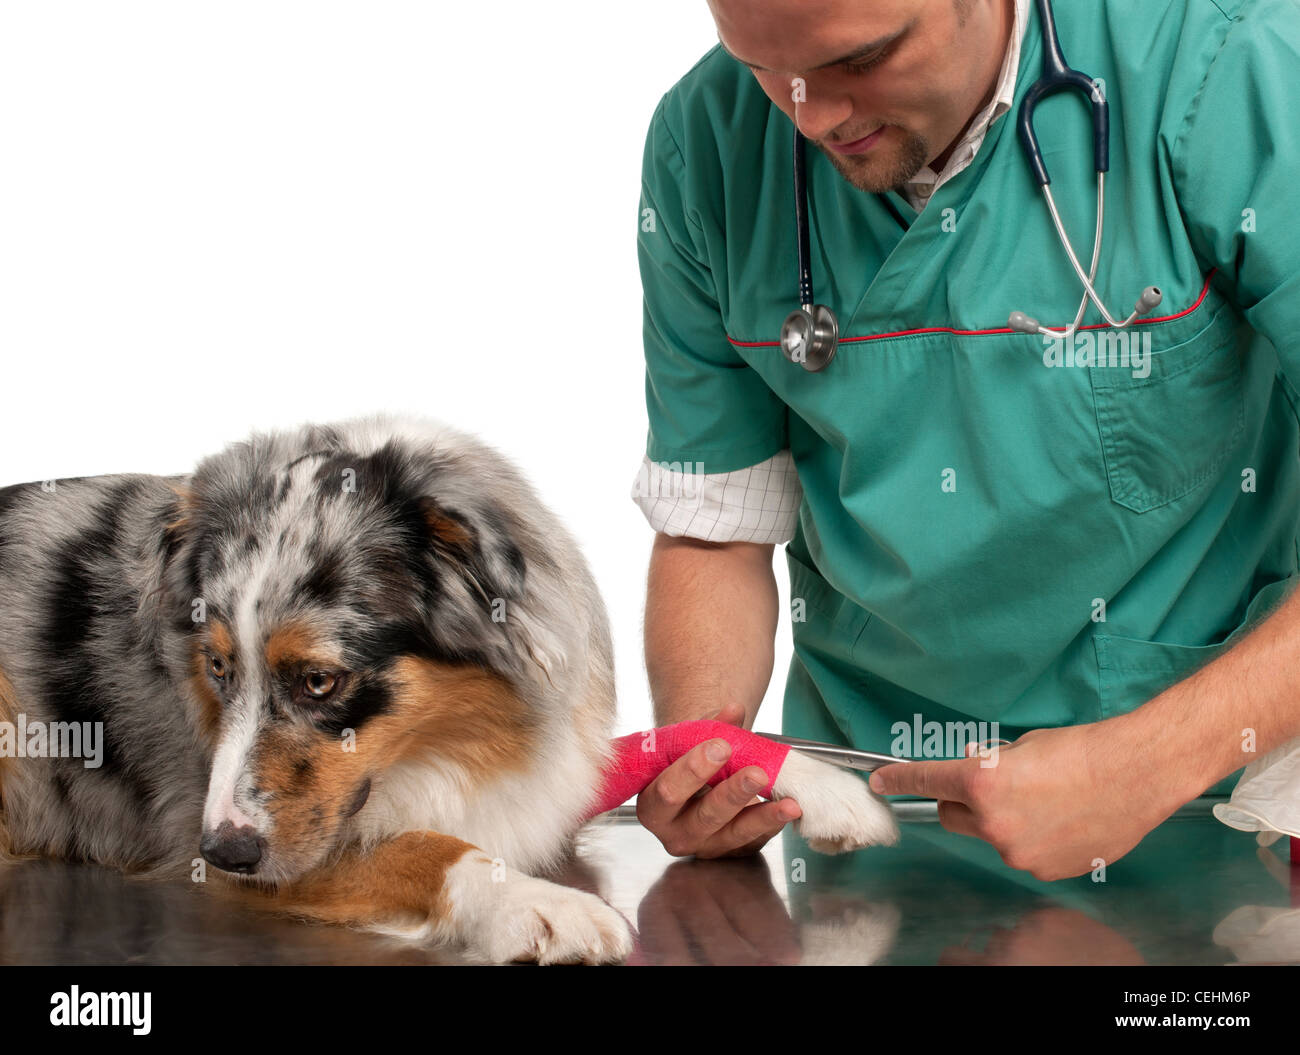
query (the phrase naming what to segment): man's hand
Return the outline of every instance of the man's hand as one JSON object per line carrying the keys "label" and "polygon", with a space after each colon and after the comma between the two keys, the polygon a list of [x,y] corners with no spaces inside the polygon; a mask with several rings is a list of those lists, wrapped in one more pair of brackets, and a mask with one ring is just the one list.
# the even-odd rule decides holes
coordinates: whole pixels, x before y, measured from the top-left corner
{"label": "man's hand", "polygon": [[947,947],[940,954],[937,965],[1088,966],[1145,965],[1146,961],[1139,950],[1121,933],[1078,910],[1057,905],[1045,905],[1028,911],[1010,925],[994,925],[981,950],[964,945]]}
{"label": "man's hand", "polygon": [[[715,739],[700,743],[668,767],[637,797],[637,816],[642,825],[655,834],[672,856],[694,855],[699,858],[737,857],[756,853],[788,823],[802,815],[794,799],[766,803],[756,797],[756,791],[767,784],[767,776],[759,766],[747,766],[710,790],[706,782],[724,765],[732,749],[725,740]],[[715,716],[717,720],[740,726],[746,716],[740,704],[729,704]]]}
{"label": "man's hand", "polygon": [[752,856],[743,859],[705,863],[681,861],[673,862],[642,899],[637,909],[638,947],[630,963],[654,965],[795,965],[801,958],[800,933],[773,882],[768,863]]}
{"label": "man's hand", "polygon": [[1196,792],[1188,793],[1182,758],[1156,750],[1140,711],[1096,723],[1027,733],[1011,745],[997,749],[995,757],[899,764],[883,767],[872,775],[869,786],[881,794],[908,794],[937,799],[940,823],[948,830],[982,839],[994,846],[1006,864],[1046,881],[1086,874],[1102,863],[1112,865]]}

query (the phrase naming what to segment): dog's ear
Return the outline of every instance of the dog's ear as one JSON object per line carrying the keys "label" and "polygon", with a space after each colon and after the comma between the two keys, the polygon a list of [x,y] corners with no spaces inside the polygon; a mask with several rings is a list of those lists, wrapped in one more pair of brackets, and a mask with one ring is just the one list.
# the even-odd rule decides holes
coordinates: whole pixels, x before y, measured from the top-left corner
{"label": "dog's ear", "polygon": [[165,562],[170,561],[192,527],[196,503],[194,492],[186,479],[168,483],[175,498],[165,511],[165,519],[162,531],[162,542]]}
{"label": "dog's ear", "polygon": [[515,654],[535,666],[537,672],[551,681],[567,663],[562,637],[555,631],[556,613],[542,615],[528,588],[526,561],[501,512],[483,508],[475,509],[482,528],[477,531],[467,515],[427,495],[418,502],[432,550],[445,562],[457,570],[483,608],[483,619],[500,628],[512,642]]}
{"label": "dog's ear", "polygon": [[538,618],[531,608],[520,608],[514,614],[514,627],[524,653],[542,676],[554,687],[559,676],[568,665],[568,656],[558,629],[557,621],[553,618],[545,620]]}
{"label": "dog's ear", "polygon": [[194,557],[194,542],[196,537],[197,502],[188,477],[172,477],[166,481],[171,493],[161,494],[154,520],[158,559],[158,587],[146,594],[140,613],[142,620],[158,620],[159,625],[184,632],[192,630],[194,626],[191,616],[193,601],[200,593]]}
{"label": "dog's ear", "polygon": [[431,497],[426,496],[419,499],[418,506],[427,528],[429,542],[438,553],[447,559],[462,565],[473,558],[475,547],[475,533],[467,521]]}

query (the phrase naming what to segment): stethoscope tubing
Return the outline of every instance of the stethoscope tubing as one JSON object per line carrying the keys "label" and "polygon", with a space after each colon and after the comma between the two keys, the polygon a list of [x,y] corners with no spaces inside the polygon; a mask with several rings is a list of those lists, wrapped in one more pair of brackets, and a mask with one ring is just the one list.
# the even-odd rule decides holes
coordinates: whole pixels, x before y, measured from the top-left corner
{"label": "stethoscope tubing", "polygon": [[1094,79],[1068,65],[1061,46],[1050,0],[1036,0],[1043,38],[1043,74],[1029,89],[1021,102],[1018,119],[1018,134],[1035,180],[1040,187],[1051,183],[1034,127],[1033,120],[1039,103],[1048,96],[1072,89],[1084,92],[1091,100],[1095,172],[1109,172],[1109,104],[1098,84]]}
{"label": "stethoscope tubing", "polygon": [[809,200],[807,189],[806,162],[806,141],[804,136],[796,129],[793,148],[794,184],[797,233],[798,239],[799,303],[804,310],[811,310],[813,303],[813,288],[811,272],[810,218],[808,214]]}

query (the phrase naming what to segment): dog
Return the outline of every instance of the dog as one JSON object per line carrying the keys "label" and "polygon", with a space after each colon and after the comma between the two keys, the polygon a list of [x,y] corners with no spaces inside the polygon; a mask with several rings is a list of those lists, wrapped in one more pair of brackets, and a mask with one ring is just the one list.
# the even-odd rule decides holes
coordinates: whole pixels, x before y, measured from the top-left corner
{"label": "dog", "polygon": [[[0,751],[0,853],[85,861],[146,875],[206,877],[208,866],[248,897],[295,916],[464,946],[489,961],[610,962],[627,957],[633,940],[625,919],[598,896],[538,878],[568,855],[609,760],[615,713],[614,651],[602,598],[575,541],[514,466],[477,438],[440,423],[381,415],[252,435],[180,476],[124,474],[31,483],[0,489],[0,728],[10,729],[19,751]],[[888,809],[857,779],[802,758],[786,766],[774,793],[798,797],[813,845],[837,851],[897,838]]]}

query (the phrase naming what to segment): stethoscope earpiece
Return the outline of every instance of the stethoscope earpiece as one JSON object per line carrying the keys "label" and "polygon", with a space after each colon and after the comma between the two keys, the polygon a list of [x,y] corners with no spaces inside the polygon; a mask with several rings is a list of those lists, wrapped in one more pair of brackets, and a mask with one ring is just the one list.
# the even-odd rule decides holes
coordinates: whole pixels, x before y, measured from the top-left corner
{"label": "stethoscope earpiece", "polygon": [[789,315],[783,324],[780,341],[782,351],[788,361],[800,365],[810,372],[818,372],[824,369],[835,356],[838,342],[838,324],[834,313],[824,305],[813,305],[798,309]]}
{"label": "stethoscope earpiece", "polygon": [[1149,286],[1144,290],[1135,306],[1135,315],[1144,316],[1159,306],[1163,298],[1161,291],[1156,286]]}

